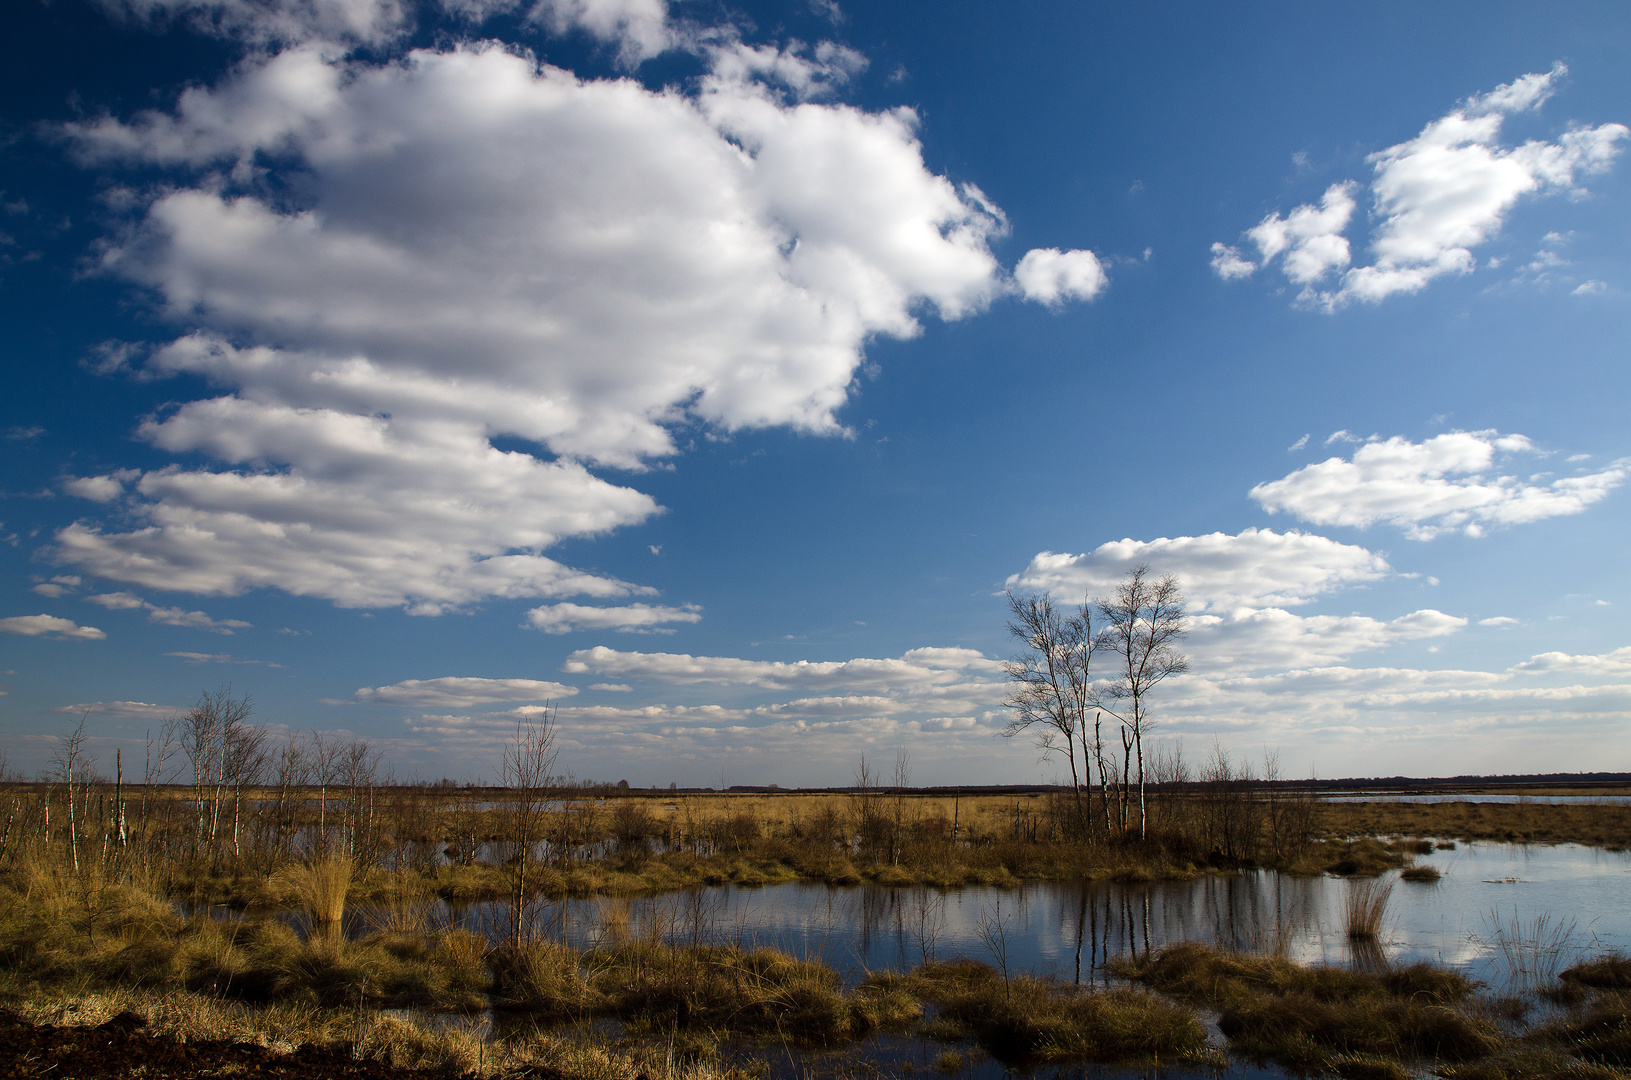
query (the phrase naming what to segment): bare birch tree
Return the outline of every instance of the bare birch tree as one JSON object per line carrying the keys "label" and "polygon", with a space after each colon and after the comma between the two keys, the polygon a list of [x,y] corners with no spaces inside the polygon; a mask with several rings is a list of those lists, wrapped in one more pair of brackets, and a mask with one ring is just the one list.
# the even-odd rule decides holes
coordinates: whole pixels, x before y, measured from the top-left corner
{"label": "bare birch tree", "polygon": [[504,866],[509,880],[513,911],[512,936],[514,943],[521,944],[531,933],[526,909],[533,901],[528,892],[528,880],[534,849],[544,836],[557,758],[555,712],[553,704],[546,704],[543,712],[518,719],[514,739],[503,748],[500,779],[504,792],[505,837],[514,850]]}
{"label": "bare birch tree", "polygon": [[1142,840],[1147,834],[1145,767],[1142,739],[1150,725],[1147,696],[1161,681],[1188,671],[1189,659],[1177,650],[1177,644],[1186,633],[1185,599],[1176,576],[1169,574],[1155,581],[1147,564],[1139,564],[1128,571],[1112,597],[1095,605],[1105,625],[1099,637],[1100,645],[1116,655],[1117,679],[1104,694],[1118,702],[1118,709],[1106,709],[1121,720],[1131,734],[1128,749],[1135,757],[1137,766],[1139,834]]}
{"label": "bare birch tree", "polygon": [[1014,688],[1005,703],[1012,713],[1001,734],[1010,738],[1028,730],[1039,729],[1038,743],[1044,754],[1059,754],[1068,760],[1078,823],[1084,833],[1090,832],[1090,817],[1082,795],[1083,773],[1091,796],[1092,772],[1087,733],[1087,714],[1098,702],[1089,670],[1097,642],[1092,630],[1091,607],[1086,602],[1073,614],[1067,616],[1056,609],[1049,594],[1021,597],[1008,594],[1011,619],[1006,626],[1011,636],[1024,642],[1025,649],[1002,665]]}

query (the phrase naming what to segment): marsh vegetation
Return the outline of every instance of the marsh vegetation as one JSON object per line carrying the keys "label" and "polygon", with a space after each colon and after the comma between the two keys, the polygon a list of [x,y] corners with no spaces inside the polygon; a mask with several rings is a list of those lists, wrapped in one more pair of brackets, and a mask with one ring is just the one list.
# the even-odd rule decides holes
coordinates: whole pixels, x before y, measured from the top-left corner
{"label": "marsh vegetation", "polygon": [[[931,1045],[943,1071],[1067,1061],[1206,1067],[1233,1053],[1291,1069],[1386,1077],[1429,1066],[1448,1076],[1614,1076],[1627,1067],[1627,962],[1621,955],[1581,956],[1562,924],[1493,913],[1484,937],[1517,975],[1491,990],[1445,968],[1389,961],[1382,944],[1399,888],[1433,890],[1450,841],[1370,829],[1389,814],[1405,814],[1429,836],[1465,838],[1493,818],[1460,805],[1322,804],[1309,789],[1262,782],[1276,772],[1272,757],[1254,770],[1219,748],[1193,768],[1176,748],[1150,748],[1142,813],[1131,790],[1086,793],[1128,805],[1085,825],[1076,791],[970,795],[914,791],[904,756],[885,783],[863,761],[851,790],[820,794],[638,792],[561,777],[547,725],[518,730],[502,788],[395,783],[369,746],[314,737],[275,745],[232,700],[215,695],[152,745],[139,783],[99,774],[80,731],[64,740],[50,776],[0,786],[0,996],[24,1021],[93,1024],[130,1011],[158,1038],[227,1033],[276,1048],[326,1044],[385,1064],[484,1073],[544,1067],[562,1076],[705,1077],[823,1049],[864,1057],[884,1045]],[[1155,890],[1238,881],[1332,881],[1346,890],[1344,964],[1292,963],[1283,936],[1189,945],[1150,931]],[[893,963],[872,968],[711,920],[703,910],[714,894],[793,883],[888,897],[901,948]],[[1041,882],[1082,890],[1074,973],[1036,963],[1000,896],[1024,897]],[[1626,808],[1531,805],[1494,810],[1553,837],[1623,836]],[[956,935],[947,926],[947,899],[983,898]],[[1091,889],[1120,889],[1126,916],[1087,907]],[[1093,965],[1114,978],[1084,979],[1081,952],[1091,917]]]}

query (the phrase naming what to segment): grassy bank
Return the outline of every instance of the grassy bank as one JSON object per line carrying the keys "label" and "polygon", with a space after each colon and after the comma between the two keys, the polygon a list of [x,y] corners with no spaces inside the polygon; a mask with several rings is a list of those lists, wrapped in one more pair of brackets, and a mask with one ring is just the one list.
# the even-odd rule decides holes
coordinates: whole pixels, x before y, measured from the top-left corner
{"label": "grassy bank", "polygon": [[1621,958],[1605,958],[1567,970],[1556,984],[1539,988],[1541,997],[1557,1006],[1543,1022],[1526,1026],[1534,1001],[1475,994],[1476,985],[1455,972],[1424,964],[1368,970],[1299,966],[1279,957],[1231,955],[1200,945],[1187,944],[1166,949],[1150,959],[1120,961],[1116,967],[1125,977],[1192,1005],[1219,1010],[1218,1025],[1237,1054],[1300,1071],[1326,1071],[1342,1077],[1407,1078],[1426,1066],[1452,1080],[1608,1080],[1626,1076],[1631,1063],[1631,995],[1620,985],[1631,965]]}

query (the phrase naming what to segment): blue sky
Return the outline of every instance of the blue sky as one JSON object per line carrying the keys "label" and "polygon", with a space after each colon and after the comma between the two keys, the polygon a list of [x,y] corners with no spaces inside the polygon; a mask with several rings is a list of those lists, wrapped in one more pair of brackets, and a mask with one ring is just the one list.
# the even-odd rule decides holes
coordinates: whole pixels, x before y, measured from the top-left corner
{"label": "blue sky", "polygon": [[1192,673],[1160,689],[1159,736],[1251,755],[1276,749],[1293,775],[1631,769],[1625,344],[1631,287],[1631,20],[1621,5],[1254,5],[701,4],[674,0],[25,0],[8,8],[0,69],[0,462],[0,728],[12,766],[33,772],[81,715],[105,760],[207,691],[229,684],[276,730],[344,732],[384,748],[400,776],[490,778],[505,730],[555,701],[566,764],[578,775],[641,784],[844,783],[857,761],[910,750],[919,782],[1021,782],[1055,776],[1028,743],[1002,740],[1005,589],[1097,595],[1137,561],[1179,576],[1190,598]]}

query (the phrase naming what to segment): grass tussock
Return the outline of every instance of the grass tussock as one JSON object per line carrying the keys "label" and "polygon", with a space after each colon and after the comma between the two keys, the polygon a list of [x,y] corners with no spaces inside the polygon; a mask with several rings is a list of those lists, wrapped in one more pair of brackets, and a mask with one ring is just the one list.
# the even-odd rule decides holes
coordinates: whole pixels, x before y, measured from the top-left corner
{"label": "grass tussock", "polygon": [[1620,1069],[1631,1068],[1631,993],[1612,991],[1600,995],[1588,1005],[1573,1015],[1556,1021],[1538,1033],[1537,1038],[1589,1063]]}
{"label": "grass tussock", "polygon": [[1477,1060],[1500,1050],[1505,1040],[1494,1024],[1463,1005],[1473,986],[1461,975],[1426,965],[1367,972],[1325,967],[1304,968],[1279,958],[1229,954],[1192,943],[1165,950],[1147,962],[1122,964],[1123,974],[1178,998],[1221,1009],[1219,1026],[1236,1051],[1301,1070],[1361,1070],[1361,1063],[1374,1057],[1406,1062],[1423,1059],[1451,1062]]}
{"label": "grass tussock", "polygon": [[499,1007],[530,1012],[552,1020],[585,1016],[603,1004],[602,996],[585,982],[580,972],[578,953],[557,942],[535,940],[499,947],[487,959],[493,973],[493,1002]]}
{"label": "grass tussock", "polygon": [[1418,864],[1403,869],[1400,874],[1400,879],[1406,882],[1420,884],[1434,884],[1439,882],[1443,876],[1437,868],[1426,864]]}
{"label": "grass tussock", "polygon": [[587,957],[591,985],[606,998],[607,1008],[638,1030],[658,1031],[674,1028],[700,1028],[724,1034],[771,1037],[805,1045],[835,1043],[871,1028],[873,1016],[840,993],[838,973],[824,965],[795,958],[773,949],[748,949],[732,946],[677,946],[651,941],[636,941],[593,952]]}
{"label": "grass tussock", "polygon": [[291,869],[296,890],[304,909],[316,925],[337,927],[343,915],[354,869],[353,863],[348,859],[323,856]]}
{"label": "grass tussock", "polygon": [[1194,1064],[1212,1061],[1202,1025],[1193,1013],[1164,998],[1140,990],[1089,991],[1029,976],[1005,979],[989,966],[970,960],[925,965],[902,980],[919,995],[939,1007],[926,1031],[934,1037],[945,1039],[972,1038],[993,1057],[1006,1062],[1084,1060],[1129,1065],[1149,1065],[1178,1062]]}
{"label": "grass tussock", "polygon": [[1394,885],[1391,881],[1383,882],[1376,879],[1349,880],[1344,900],[1344,924],[1346,935],[1350,940],[1363,941],[1374,941],[1379,938],[1383,927],[1388,902]]}
{"label": "grass tussock", "polygon": [[1560,980],[1579,986],[1602,990],[1631,991],[1631,958],[1614,954],[1604,954],[1592,960],[1578,964],[1560,973]]}

